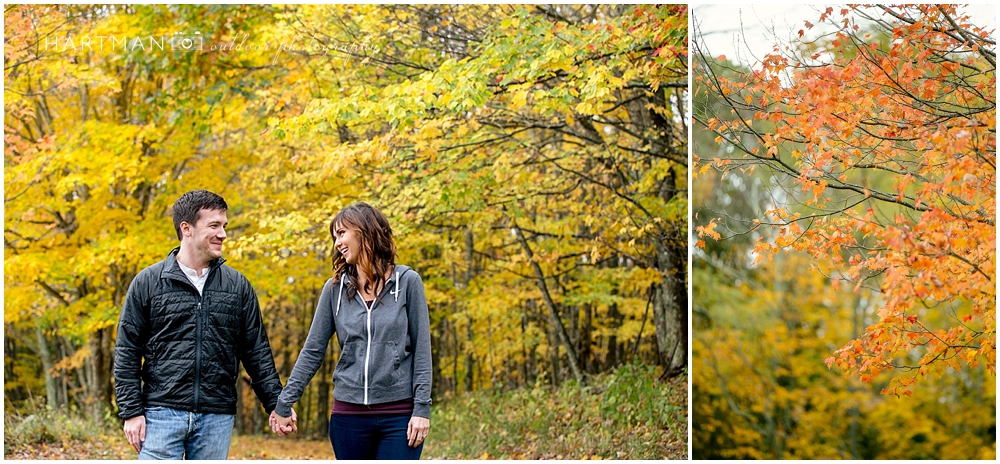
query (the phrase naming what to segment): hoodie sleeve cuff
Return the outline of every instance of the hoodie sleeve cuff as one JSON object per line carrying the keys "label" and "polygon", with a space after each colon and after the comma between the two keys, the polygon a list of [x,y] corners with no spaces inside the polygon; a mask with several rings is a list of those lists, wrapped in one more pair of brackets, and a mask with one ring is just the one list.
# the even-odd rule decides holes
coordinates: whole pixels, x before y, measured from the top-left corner
{"label": "hoodie sleeve cuff", "polygon": [[425,418],[430,419],[430,404],[418,403],[414,402],[413,411],[412,416],[421,417]]}
{"label": "hoodie sleeve cuff", "polygon": [[291,417],[291,405],[286,404],[280,401],[276,405],[274,411],[278,416],[285,417]]}

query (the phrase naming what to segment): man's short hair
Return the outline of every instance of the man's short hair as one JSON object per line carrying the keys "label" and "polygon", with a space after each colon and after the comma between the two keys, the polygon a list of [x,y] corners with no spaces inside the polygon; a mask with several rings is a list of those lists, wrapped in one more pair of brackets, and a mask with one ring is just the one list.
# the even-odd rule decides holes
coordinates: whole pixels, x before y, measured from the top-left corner
{"label": "man's short hair", "polygon": [[179,241],[182,237],[180,226],[181,222],[187,222],[193,226],[197,224],[202,209],[222,211],[224,212],[228,210],[228,206],[224,199],[220,196],[207,190],[202,189],[188,192],[184,194],[174,203],[172,215],[174,226]]}

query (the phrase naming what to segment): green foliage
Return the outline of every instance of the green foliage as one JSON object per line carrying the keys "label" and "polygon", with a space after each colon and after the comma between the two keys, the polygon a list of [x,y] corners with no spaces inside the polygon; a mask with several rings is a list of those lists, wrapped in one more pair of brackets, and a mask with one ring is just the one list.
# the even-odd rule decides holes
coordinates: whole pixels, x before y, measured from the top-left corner
{"label": "green foliage", "polygon": [[[105,447],[98,444],[113,436],[117,437],[121,433],[119,421],[109,415],[95,424],[93,420],[75,412],[68,414],[64,411],[56,411],[45,409],[40,409],[32,413],[23,415],[15,412],[5,412],[4,421],[4,458],[16,457],[79,459],[123,459],[127,457],[112,447]],[[66,451],[66,443],[89,443],[94,452],[86,456],[60,453]],[[37,453],[32,455],[22,453]]]}
{"label": "green foliage", "polygon": [[513,390],[482,391],[443,400],[432,411],[432,429],[423,453],[430,458],[469,459],[484,458],[513,459],[686,459],[687,441],[686,377],[669,383],[656,380],[658,369],[640,364],[627,364],[614,371],[596,377],[585,387],[569,381],[554,389],[542,383]]}

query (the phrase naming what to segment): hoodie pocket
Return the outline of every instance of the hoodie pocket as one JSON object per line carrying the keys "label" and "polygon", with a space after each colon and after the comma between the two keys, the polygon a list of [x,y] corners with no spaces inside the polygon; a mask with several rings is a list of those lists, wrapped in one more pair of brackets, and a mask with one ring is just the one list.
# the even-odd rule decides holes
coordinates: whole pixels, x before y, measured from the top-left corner
{"label": "hoodie pocket", "polygon": [[361,347],[361,342],[348,342],[344,346],[334,372],[334,381],[335,385],[351,388],[359,388],[363,386],[364,376],[364,368],[363,363],[358,365],[358,354]]}
{"label": "hoodie pocket", "polygon": [[370,375],[372,385],[386,387],[394,385],[398,382],[401,376],[400,366],[401,360],[397,344],[390,341],[382,344],[377,352],[372,354],[378,355],[370,362]]}

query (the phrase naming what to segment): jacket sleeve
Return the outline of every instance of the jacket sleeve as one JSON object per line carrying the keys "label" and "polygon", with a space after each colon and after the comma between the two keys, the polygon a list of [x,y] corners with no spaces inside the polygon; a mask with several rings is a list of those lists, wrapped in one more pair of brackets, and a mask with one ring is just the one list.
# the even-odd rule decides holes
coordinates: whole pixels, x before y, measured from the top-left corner
{"label": "jacket sleeve", "polygon": [[244,284],[247,288],[243,291],[244,325],[244,332],[238,348],[238,356],[250,378],[252,388],[267,413],[271,412],[275,406],[282,388],[280,379],[277,373],[257,297],[252,287],[244,278]]}
{"label": "jacket sleeve", "polygon": [[430,418],[432,375],[433,370],[432,365],[429,316],[429,311],[422,280],[414,271],[413,276],[409,278],[406,287],[406,298],[409,335],[414,348],[413,357],[413,389],[414,407],[413,416]]}
{"label": "jacket sleeve", "polygon": [[114,350],[113,375],[115,380],[116,400],[119,409],[118,416],[123,419],[144,415],[145,409],[141,391],[141,371],[144,348],[149,338],[149,308],[151,296],[150,280],[155,273],[146,269],[133,279],[126,294],[121,311]]}
{"label": "jacket sleeve", "polygon": [[335,330],[335,325],[333,309],[334,298],[339,298],[339,286],[335,285],[332,278],[324,286],[304,345],[296,361],[285,388],[281,393],[275,412],[282,417],[290,417],[292,405],[300,399],[305,388],[318,370],[324,360],[329,342]]}

